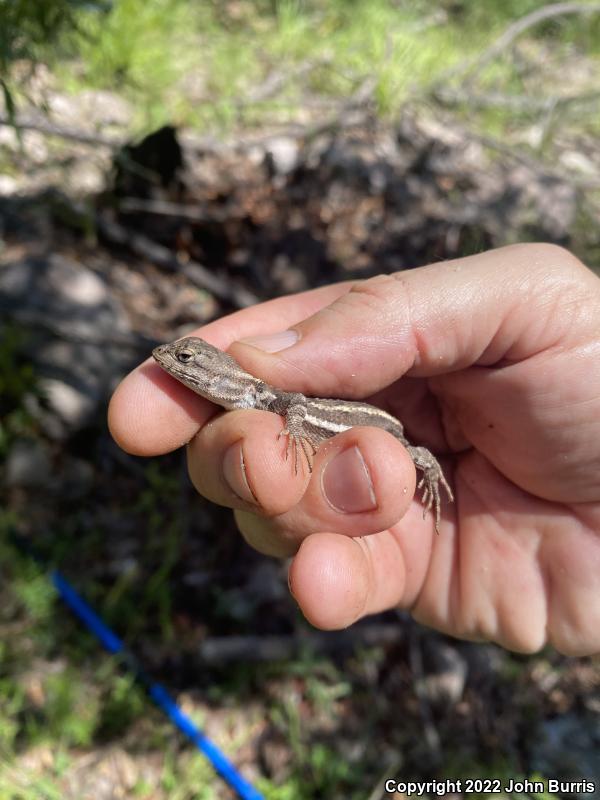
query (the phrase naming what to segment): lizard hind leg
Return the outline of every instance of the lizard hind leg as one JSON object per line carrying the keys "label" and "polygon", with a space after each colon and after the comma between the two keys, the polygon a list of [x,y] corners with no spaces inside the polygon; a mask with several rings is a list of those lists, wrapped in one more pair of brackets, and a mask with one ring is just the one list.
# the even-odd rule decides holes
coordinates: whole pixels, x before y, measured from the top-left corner
{"label": "lizard hind leg", "polygon": [[424,506],[423,517],[433,508],[435,516],[435,530],[439,532],[441,513],[441,500],[439,486],[442,485],[450,501],[454,500],[452,491],[436,458],[427,449],[420,447],[408,447],[409,452],[417,468],[422,471],[422,475],[417,485],[417,489],[422,489],[421,499]]}

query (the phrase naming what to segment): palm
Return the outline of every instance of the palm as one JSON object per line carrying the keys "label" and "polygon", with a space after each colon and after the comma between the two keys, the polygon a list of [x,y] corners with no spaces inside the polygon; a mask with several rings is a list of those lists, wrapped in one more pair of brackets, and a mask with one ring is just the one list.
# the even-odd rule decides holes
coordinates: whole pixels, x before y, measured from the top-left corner
{"label": "palm", "polygon": [[[462,451],[455,456],[454,483],[456,498],[453,523],[442,530],[441,536],[421,536],[417,555],[406,533],[421,521],[405,519],[390,531],[412,569],[422,570],[422,580],[409,602],[417,619],[455,635],[495,640],[514,649],[535,650],[548,638],[561,649],[578,653],[578,641],[588,641],[600,614],[600,506],[598,436],[590,434],[600,417],[600,394],[592,378],[582,382],[565,363],[595,375],[591,365],[573,358],[573,354],[546,355],[498,370],[472,368],[436,379],[434,385],[449,441]],[[581,590],[589,595],[587,605],[581,605]]]}

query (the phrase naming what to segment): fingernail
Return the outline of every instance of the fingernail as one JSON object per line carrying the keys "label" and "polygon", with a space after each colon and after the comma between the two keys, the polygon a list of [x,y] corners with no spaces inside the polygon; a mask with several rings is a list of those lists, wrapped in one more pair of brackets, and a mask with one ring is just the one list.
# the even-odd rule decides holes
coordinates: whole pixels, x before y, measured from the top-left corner
{"label": "fingernail", "polygon": [[294,330],[287,330],[271,334],[252,336],[239,340],[240,342],[257,348],[270,353],[275,353],[290,347],[297,342],[299,338],[299,334]]}
{"label": "fingernail", "polygon": [[323,471],[321,483],[324,496],[329,504],[337,511],[344,513],[355,513],[371,511],[377,508],[376,497],[368,468],[358,447],[354,446],[340,453],[326,465]]}
{"label": "fingernail", "polygon": [[225,481],[230,490],[243,501],[250,503],[258,506],[258,502],[251,489],[247,479],[242,446],[240,440],[229,447],[225,454],[222,464],[222,473]]}

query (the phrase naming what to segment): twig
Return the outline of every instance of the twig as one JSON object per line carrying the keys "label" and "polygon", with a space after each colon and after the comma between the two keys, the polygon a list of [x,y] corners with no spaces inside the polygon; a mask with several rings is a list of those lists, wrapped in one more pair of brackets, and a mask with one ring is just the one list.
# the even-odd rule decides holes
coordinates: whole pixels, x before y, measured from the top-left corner
{"label": "twig", "polygon": [[0,115],[0,125],[15,128],[18,130],[31,130],[36,131],[48,136],[54,136],[68,140],[84,144],[115,149],[122,146],[124,142],[116,138],[109,138],[62,127],[47,120],[29,120],[17,117],[15,120]]}
{"label": "twig", "polygon": [[570,174],[566,174],[561,170],[550,167],[497,139],[469,131],[462,130],[464,137],[478,142],[483,146],[502,153],[536,173],[571,185],[578,189],[588,190],[600,188],[600,178],[575,178]]}
{"label": "twig", "polygon": [[493,60],[512,44],[516,39],[527,30],[541,22],[559,16],[574,14],[600,13],[600,3],[561,2],[542,7],[534,11],[511,24],[495,42],[477,58],[474,64],[469,71],[480,70]]}
{"label": "twig", "polygon": [[186,205],[169,201],[154,199],[145,199],[133,197],[125,197],[117,201],[119,213],[137,213],[152,214],[167,217],[173,217],[192,222],[223,222],[231,219],[232,215],[223,209],[213,209],[209,212],[204,206],[190,204]]}
{"label": "twig", "polygon": [[353,94],[342,102],[335,103],[333,113],[322,121],[294,122],[267,134],[240,136],[235,139],[224,142],[213,137],[194,138],[186,144],[192,152],[202,154],[206,152],[217,154],[229,152],[244,152],[257,147],[267,149],[270,142],[283,136],[295,137],[305,142],[309,142],[321,134],[334,133],[341,129],[348,129],[365,124],[372,112],[370,107],[376,82],[375,78],[369,76],[364,80]]}
{"label": "twig", "polygon": [[313,652],[320,654],[337,654],[344,650],[350,651],[357,646],[368,647],[394,645],[406,638],[402,627],[394,624],[378,624],[375,623],[356,627],[350,630],[323,633],[316,631],[305,634],[286,636],[246,636],[212,637],[205,640],[199,647],[200,658],[207,664],[216,665],[234,661],[244,662],[248,661],[257,662],[277,660],[286,660],[296,656],[304,648],[309,648]]}
{"label": "twig", "polygon": [[333,133],[342,128],[347,129],[358,124],[363,126],[372,112],[371,104],[376,83],[376,79],[369,75],[348,100],[341,105],[337,112],[323,122],[307,126],[301,134],[305,141],[309,142],[321,135],[327,133]]}
{"label": "twig", "polygon": [[453,129],[461,140],[475,142],[484,147],[496,151],[527,168],[537,175],[565,183],[579,190],[594,190],[600,188],[600,177],[581,178],[575,177],[570,173],[555,167],[551,167],[523,151],[522,147],[518,149],[503,141],[474,131],[454,123]]}
{"label": "twig", "polygon": [[[0,126],[4,126],[19,130],[32,130],[47,136],[53,136],[87,145],[105,147],[117,151],[127,144],[126,138],[117,137],[105,137],[59,126],[46,119],[35,120],[18,117],[14,120],[0,113]],[[191,146],[196,150],[212,152],[218,155],[233,148],[215,136],[205,136],[197,138],[195,136]]]}
{"label": "twig", "polygon": [[310,74],[314,69],[330,65],[333,60],[329,57],[322,58],[303,62],[286,71],[280,69],[269,74],[263,82],[253,90],[235,102],[236,107],[239,108],[263,102],[273,97],[291,81],[296,80]]}
{"label": "twig", "polygon": [[480,71],[511,45],[515,40],[527,30],[541,22],[559,16],[577,14],[596,13],[600,12],[600,3],[560,2],[539,8],[510,24],[495,42],[474,59],[469,59],[448,70],[436,83],[436,87],[457,76],[461,76],[463,80],[476,71]]}
{"label": "twig", "polygon": [[398,756],[394,758],[388,758],[386,765],[382,770],[378,779],[366,799],[367,800],[381,800],[388,795],[385,790],[387,780],[400,774],[404,761],[402,757]]}
{"label": "twig", "polygon": [[471,107],[488,108],[505,108],[518,111],[546,112],[573,106],[583,105],[600,101],[600,91],[594,91],[561,97],[557,96],[533,97],[521,94],[517,95],[508,95],[500,93],[473,93],[465,89],[461,90],[441,87],[434,91],[434,96],[445,105],[452,106],[467,104]]}

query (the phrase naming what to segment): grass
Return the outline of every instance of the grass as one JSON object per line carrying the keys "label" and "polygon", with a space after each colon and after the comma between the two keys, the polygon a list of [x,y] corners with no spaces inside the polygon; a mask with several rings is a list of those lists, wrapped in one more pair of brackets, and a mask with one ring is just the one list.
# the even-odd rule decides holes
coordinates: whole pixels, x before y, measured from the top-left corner
{"label": "grass", "polygon": [[[351,96],[369,77],[380,116],[394,119],[409,98],[422,97],[448,69],[483,50],[514,18],[544,4],[539,0],[446,3],[394,2],[390,0],[313,2],[192,2],[188,0],[117,0],[106,10],[93,3],[76,10],[77,29],[68,26],[65,12],[59,38],[52,43],[36,34],[34,48],[19,54],[49,62],[60,89],[107,88],[127,97],[135,110],[134,126],[141,132],[167,121],[213,132],[303,118],[307,112],[321,118],[323,111],[305,109],[306,97],[324,104]],[[221,797],[222,786],[205,760],[190,748],[185,748],[128,675],[123,673],[57,601],[44,570],[6,542],[6,529],[20,520],[4,512],[0,526],[0,798],[64,798],[63,776],[82,753],[111,744],[161,759],[156,784],[140,777],[131,796],[186,800]],[[260,710],[293,762],[283,781],[261,779],[259,786],[269,800],[321,797],[361,797],[372,776],[373,752],[380,744],[409,756],[419,719],[402,717],[401,694],[411,695],[410,683],[401,684],[394,727],[382,707],[385,688],[373,703],[369,678],[385,659],[381,652],[365,651],[344,667],[307,653],[294,662],[265,666],[237,665],[200,684],[203,698],[192,703],[196,717],[210,725],[221,708],[247,726],[240,733],[230,719],[219,732],[232,753],[243,748],[252,722],[245,698],[260,696]],[[76,579],[81,569],[84,593],[126,640],[143,643],[164,670],[160,649],[174,655],[184,650],[174,608],[174,582],[184,534],[178,515],[179,477],[157,462],[147,462],[142,490],[130,495],[121,486],[114,493],[120,517],[138,520],[142,559],[109,582],[105,575],[97,578],[91,567],[111,560],[105,544],[106,532],[88,508],[73,508],[57,519],[57,530],[46,555]],[[20,331],[4,329],[0,351],[0,459],[4,458],[18,437],[38,435],[22,401],[25,395],[36,392],[35,377],[22,357],[23,343]],[[549,47],[559,59],[579,51],[596,66],[600,50],[599,19],[573,16],[541,25],[527,35],[530,52]],[[217,630],[236,629],[234,589],[216,586],[204,619]],[[484,768],[461,741],[450,741],[445,754],[449,775],[491,777],[492,767]],[[509,59],[498,59],[478,79],[482,88],[521,93],[524,82]],[[531,122],[532,114],[510,115],[493,109],[474,113],[466,103],[462,113],[500,136],[508,126]],[[506,685],[517,685],[524,672],[524,663],[506,656]],[[23,756],[45,747],[52,757],[31,770],[23,768]],[[517,775],[519,766],[508,753],[493,769],[502,776]],[[350,699],[355,699],[362,729],[344,729]],[[272,95],[255,97],[272,75],[289,75]],[[252,625],[255,612],[248,600],[244,610]],[[583,110],[577,124],[593,125]],[[0,0],[0,23],[7,5]],[[327,720],[338,721],[332,734]]]}
{"label": "grass", "polygon": [[[30,800],[64,798],[63,778],[86,750],[101,750],[104,744],[114,743],[129,750],[160,754],[162,764],[155,784],[139,779],[133,796],[153,798],[157,789],[171,800],[209,800],[221,796],[222,784],[207,761],[189,746],[182,748],[171,726],[149,702],[142,691],[77,623],[57,598],[46,574],[36,563],[4,541],[0,553],[3,574],[0,631],[0,797]],[[259,785],[269,799],[314,797],[315,787],[332,797],[330,790],[351,786],[358,778],[359,765],[349,765],[337,757],[332,746],[312,743],[291,697],[285,691],[280,701],[272,701],[272,721],[287,740],[298,767],[282,787],[263,779]],[[338,673],[306,658],[301,666],[282,666],[269,674],[285,685],[290,674],[293,682],[302,675],[307,681],[307,703],[318,705],[323,713],[333,713],[336,700],[351,691]],[[233,754],[244,747],[248,734],[241,728],[226,746]],[[190,713],[201,727],[210,723],[207,709],[194,705]],[[219,686],[220,705],[231,704],[237,688]],[[235,701],[230,710],[234,727],[240,727]],[[34,759],[32,767],[23,767],[22,757]]]}
{"label": "grass", "polygon": [[[86,753],[99,753],[111,745],[137,759],[159,758],[160,764],[152,780],[139,775],[130,797],[168,797],[172,800],[209,800],[222,796],[223,786],[208,763],[191,746],[184,746],[169,724],[151,704],[129,674],[123,672],[58,601],[42,568],[7,542],[4,535],[0,555],[2,569],[0,639],[0,797],[29,799],[65,797],[65,781]],[[370,648],[357,653],[345,669],[307,650],[297,661],[260,666],[238,665],[214,678],[214,692],[200,682],[199,691],[192,689],[181,698],[189,714],[232,754],[243,752],[263,714],[267,717],[271,737],[278,737],[289,761],[285,780],[260,779],[257,785],[268,800],[310,800],[316,796],[358,799],[365,796],[365,779],[372,782],[373,741],[385,746],[376,763],[391,763],[390,751],[412,748],[403,738],[414,736],[415,720],[405,716],[397,734],[401,739],[389,741],[381,728],[383,705],[373,704],[368,676],[386,660],[385,652]],[[515,766],[508,757],[487,770],[459,740],[455,747],[450,742],[444,759],[449,775],[462,776],[516,775]],[[129,625],[127,617],[144,617],[145,612],[130,609],[131,589],[125,589],[115,627],[119,633]],[[251,684],[263,687],[254,711],[242,708]],[[151,476],[158,503],[165,488],[156,468]],[[518,684],[526,665],[514,660],[515,674],[507,677],[507,682]],[[359,728],[351,708],[354,703],[363,708]],[[178,642],[167,645],[176,654]]]}
{"label": "grass", "polygon": [[[44,569],[8,542],[7,531],[14,520],[5,516],[0,533],[0,798],[27,800],[65,798],[65,780],[90,753],[96,758],[112,747],[140,764],[154,760],[153,778],[139,774],[128,796],[177,800],[210,800],[224,796],[223,786],[208,763],[189,745],[185,745],[128,674],[123,672],[56,598]],[[238,664],[195,679],[180,699],[188,713],[233,756],[253,747],[265,719],[270,738],[276,738],[287,760],[285,778],[261,779],[256,783],[268,800],[312,800],[315,796],[363,798],[379,773],[387,763],[393,777],[393,754],[404,759],[402,769],[418,777],[423,765],[423,744],[419,742],[420,718],[414,707],[409,675],[402,676],[401,660],[394,690],[373,680],[374,671],[383,677],[392,664],[384,650],[371,648],[356,652],[344,665],[306,651],[294,661],[266,665]],[[171,541],[161,551],[158,536],[148,544],[150,580],[123,588],[117,598],[86,575],[82,591],[89,597],[97,592],[96,607],[113,617],[116,633],[129,636],[148,653],[155,653],[155,642],[165,647],[162,659],[178,656],[183,645],[177,636],[165,644],[162,620],[155,620],[162,603],[153,596],[144,610],[139,602],[153,582],[151,566],[178,549]],[[504,655],[504,672],[496,672],[498,698],[510,691],[514,704],[501,704],[499,730],[513,723],[523,735],[535,736],[536,694],[528,686],[527,672],[533,661]],[[493,762],[484,761],[470,734],[468,743],[455,734],[449,740],[443,716],[439,719],[444,740],[444,768],[436,774],[457,777],[514,777],[520,774],[517,753],[510,750]],[[142,496],[140,519],[156,517],[157,526],[170,480],[154,465]],[[99,541],[77,544],[80,569],[99,549]],[[177,694],[168,666],[164,683]],[[205,625],[212,615],[207,609],[202,618]],[[535,660],[545,664],[544,654]],[[461,726],[459,714],[453,724]],[[158,593],[169,593],[166,585]]]}
{"label": "grass", "polygon": [[[99,644],[71,618],[69,611],[59,602],[46,573],[26,555],[11,547],[3,536],[0,551],[2,573],[0,636],[0,798],[63,798],[65,792],[60,778],[72,761],[82,755],[82,749],[100,748],[107,743],[120,743],[136,725],[146,730],[137,743],[165,754],[160,783],[171,797],[192,797],[183,791],[197,781],[208,788],[193,794],[194,798],[214,797],[211,788],[216,782],[211,766],[194,751],[181,754],[178,747],[173,749],[173,729],[147,699],[130,674],[123,673],[113,658],[104,654]],[[47,758],[29,770],[23,769],[21,757],[37,752],[47,752]],[[138,788],[139,797],[152,796],[155,785],[146,791],[143,785]],[[171,791],[176,782],[178,789]]]}
{"label": "grass", "polygon": [[28,334],[21,328],[10,324],[2,324],[0,328],[0,459],[4,459],[15,440],[35,433],[35,425],[23,402],[25,395],[40,395],[32,366],[23,356]]}
{"label": "grass", "polygon": [[[453,67],[478,54],[496,38],[511,21],[544,4],[541,0],[481,3],[465,0],[459,4],[396,3],[391,0],[311,2],[284,0],[269,2],[192,3],[188,0],[115,0],[108,11],[93,5],[78,12],[79,35],[70,31],[52,50],[52,66],[62,85],[75,92],[91,86],[112,89],[129,99],[135,111],[134,125],[140,132],[167,122],[213,131],[305,118],[308,113],[320,120],[319,104],[350,97],[369,78],[379,115],[396,116],[410,97],[426,101],[428,90]],[[534,48],[546,47],[558,62],[575,51],[597,60],[600,52],[600,15],[569,15],[534,27],[526,36]],[[510,94],[524,90],[512,59],[498,58],[477,79],[483,90],[495,90]],[[505,121],[520,116],[501,110],[495,114]],[[475,112],[485,127],[488,112]],[[276,75],[276,91],[265,90]],[[474,108],[464,108],[465,115],[472,117]]]}

